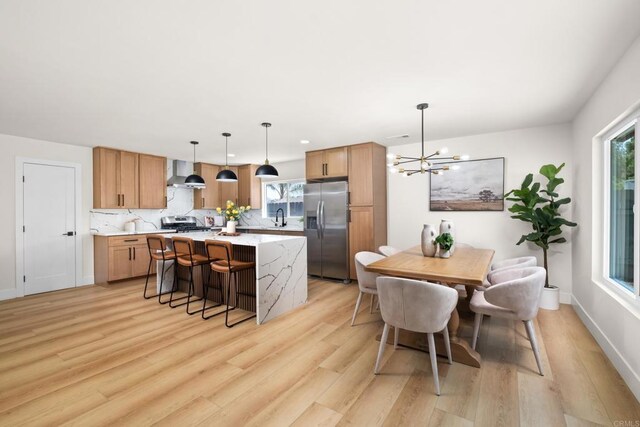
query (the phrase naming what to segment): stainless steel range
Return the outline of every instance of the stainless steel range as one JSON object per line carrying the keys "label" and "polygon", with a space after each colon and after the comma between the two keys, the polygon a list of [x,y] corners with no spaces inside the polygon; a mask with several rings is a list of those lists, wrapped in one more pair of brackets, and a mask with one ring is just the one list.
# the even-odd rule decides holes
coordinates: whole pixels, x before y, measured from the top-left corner
{"label": "stainless steel range", "polygon": [[210,227],[200,226],[198,225],[196,217],[192,216],[167,216],[161,218],[161,229],[175,229],[179,233],[194,231],[203,231],[210,230]]}

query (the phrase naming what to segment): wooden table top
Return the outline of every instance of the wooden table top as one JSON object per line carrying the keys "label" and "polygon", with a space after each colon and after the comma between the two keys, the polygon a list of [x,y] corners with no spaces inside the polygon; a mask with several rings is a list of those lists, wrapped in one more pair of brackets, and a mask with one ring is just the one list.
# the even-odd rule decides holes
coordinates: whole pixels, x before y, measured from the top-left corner
{"label": "wooden table top", "polygon": [[423,256],[420,245],[367,265],[366,270],[385,275],[415,279],[476,286],[482,285],[490,266],[495,250],[466,247],[455,248],[454,254],[450,258],[446,259]]}

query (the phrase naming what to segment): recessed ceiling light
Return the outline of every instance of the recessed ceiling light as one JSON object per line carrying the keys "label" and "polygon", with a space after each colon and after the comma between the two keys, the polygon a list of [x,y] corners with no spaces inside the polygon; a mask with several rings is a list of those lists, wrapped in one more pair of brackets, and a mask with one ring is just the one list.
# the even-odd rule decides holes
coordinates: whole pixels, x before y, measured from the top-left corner
{"label": "recessed ceiling light", "polygon": [[308,144],[311,142],[308,140],[300,140],[300,143],[303,144]]}
{"label": "recessed ceiling light", "polygon": [[230,157],[235,157],[235,154],[231,153],[228,153],[227,156]]}

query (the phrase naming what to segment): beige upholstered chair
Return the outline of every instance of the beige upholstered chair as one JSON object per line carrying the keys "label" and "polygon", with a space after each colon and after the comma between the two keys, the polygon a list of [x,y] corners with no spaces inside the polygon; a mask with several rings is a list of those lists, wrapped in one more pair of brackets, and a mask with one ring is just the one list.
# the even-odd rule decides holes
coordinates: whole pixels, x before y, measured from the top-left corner
{"label": "beige upholstered chair", "polygon": [[475,292],[471,300],[470,307],[475,314],[474,330],[471,348],[475,349],[480,326],[484,315],[523,321],[532,347],[540,375],[544,375],[542,367],[532,320],[536,317],[538,311],[541,293],[544,286],[546,271],[541,267],[527,267],[516,269],[507,269],[493,273],[492,278],[494,284],[483,292]]}
{"label": "beige upholstered chair", "polygon": [[370,311],[373,312],[373,304],[374,296],[378,295],[376,284],[376,280],[378,274],[366,271],[364,267],[367,265],[384,258],[384,256],[376,253],[363,251],[364,252],[359,252],[355,255],[356,271],[359,290],[359,294],[356,303],[355,309],[352,318],[351,326],[353,326],[360,306],[363,294],[371,294],[371,306]]}
{"label": "beige upholstered chair", "polygon": [[381,254],[388,257],[396,254],[401,252],[402,251],[398,249],[391,246],[381,246],[377,249]]}
{"label": "beige upholstered chair", "polygon": [[449,363],[452,363],[451,352],[447,325],[458,300],[458,295],[456,291],[446,286],[416,280],[388,277],[379,277],[377,281],[379,301],[382,317],[385,322],[374,373],[378,374],[387,339],[390,325],[395,328],[394,347],[397,347],[398,331],[403,329],[427,334],[436,395],[440,394],[434,333],[439,332],[443,333]]}
{"label": "beige upholstered chair", "polygon": [[510,268],[521,268],[533,266],[537,266],[537,261],[536,257],[532,256],[526,256],[522,257],[513,258],[495,262],[491,265],[490,270],[491,272],[498,271]]}

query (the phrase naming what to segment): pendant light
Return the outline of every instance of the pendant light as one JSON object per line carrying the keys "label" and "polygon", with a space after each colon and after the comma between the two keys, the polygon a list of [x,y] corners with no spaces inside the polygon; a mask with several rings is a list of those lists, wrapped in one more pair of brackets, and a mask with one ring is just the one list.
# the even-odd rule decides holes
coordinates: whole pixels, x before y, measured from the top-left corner
{"label": "pendant light", "polygon": [[[469,160],[469,156],[465,155],[461,156],[457,155],[441,157],[440,156],[448,153],[448,149],[444,147],[437,151],[429,155],[425,155],[424,122],[424,110],[429,107],[429,103],[421,103],[415,107],[421,111],[421,122],[422,136],[421,155],[418,157],[413,157],[391,154],[390,152],[387,156],[390,162],[388,165],[390,173],[399,173],[405,176],[410,176],[417,173],[425,174],[430,173],[438,175],[447,170],[456,169],[460,166],[453,164],[462,161]],[[409,170],[400,165],[418,162],[420,163]]]}
{"label": "pendant light", "polygon": [[265,163],[256,170],[255,175],[260,178],[278,177],[278,172],[275,167],[269,164],[268,155],[268,128],[271,127],[271,123],[265,123],[260,124],[265,128],[266,145],[265,143],[266,152],[266,156]]}
{"label": "pendant light", "polygon": [[188,188],[201,189],[205,188],[205,183],[204,179],[200,176],[196,174],[195,170],[196,156],[196,147],[200,142],[194,141],[189,142],[193,145],[194,151],[194,169],[193,174],[188,176],[185,180],[185,184]]}
{"label": "pendant light", "polygon": [[216,177],[216,181],[225,182],[237,182],[238,179],[236,174],[231,170],[229,169],[228,164],[228,138],[232,135],[227,132],[221,134],[225,137],[225,168],[218,173]]}

